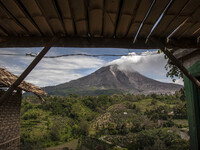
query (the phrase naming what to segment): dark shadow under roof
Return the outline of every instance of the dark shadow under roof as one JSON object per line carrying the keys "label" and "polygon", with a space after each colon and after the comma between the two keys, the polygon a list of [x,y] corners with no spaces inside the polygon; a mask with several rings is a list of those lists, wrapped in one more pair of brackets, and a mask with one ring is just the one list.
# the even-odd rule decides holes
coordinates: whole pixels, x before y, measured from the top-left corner
{"label": "dark shadow under roof", "polygon": [[[158,39],[163,43],[170,47],[183,47],[181,44],[187,43],[187,47],[199,47],[198,41],[200,34],[200,0],[0,0],[0,47],[25,47],[44,46],[50,37],[57,35],[63,38],[54,46],[67,47],[98,47],[149,48],[159,48],[152,40]],[[135,38],[135,43],[132,42]]]}

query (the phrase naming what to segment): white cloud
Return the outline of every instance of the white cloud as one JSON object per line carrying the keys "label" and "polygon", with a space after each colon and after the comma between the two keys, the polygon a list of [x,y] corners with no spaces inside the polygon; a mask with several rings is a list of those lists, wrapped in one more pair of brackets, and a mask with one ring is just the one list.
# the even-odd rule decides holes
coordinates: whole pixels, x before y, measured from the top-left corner
{"label": "white cloud", "polygon": [[[29,82],[42,87],[45,86],[54,85],[66,82],[75,79],[79,78],[85,75],[87,75],[82,72],[78,71],[81,69],[88,69],[95,70],[100,67],[104,65],[105,63],[104,61],[98,58],[94,57],[76,56],[78,57],[72,56],[74,57],[68,57],[56,58],[52,59],[46,58],[42,59],[42,60],[28,76],[25,80]],[[17,57],[17,58],[13,56],[0,56],[0,65],[4,67],[13,73],[17,75],[20,75],[31,62],[34,59],[31,57]]]}
{"label": "white cloud", "polygon": [[[44,86],[55,85],[79,78],[89,74],[106,64],[106,61],[116,59],[113,57],[108,59],[104,57],[99,58],[95,57],[77,56],[72,56],[70,57],[64,57],[56,58],[52,59],[44,58],[28,76],[25,80],[39,86]],[[107,64],[118,64],[120,69],[125,70],[133,71],[137,71],[146,76],[160,81],[167,82],[171,82],[172,79],[166,78],[166,71],[164,67],[167,62],[164,58],[164,54],[158,54],[154,51],[155,52],[143,52],[140,56],[135,53],[130,53],[129,56],[124,56],[111,62]],[[33,57],[17,56],[0,56],[0,66],[7,68],[11,72],[19,76],[31,62],[34,58]],[[37,53],[39,52],[41,48],[36,49],[12,49],[14,50],[6,49],[0,49],[0,53],[13,53],[22,54],[29,53],[33,51]],[[53,50],[55,51],[51,51],[46,55],[54,55],[65,54],[63,49]],[[181,83],[178,79],[176,83]],[[113,49],[113,53],[115,53],[115,49]],[[62,54],[61,51],[62,50]]]}
{"label": "white cloud", "polygon": [[167,60],[165,59],[163,54],[158,54],[155,52],[145,52],[140,55],[138,55],[134,53],[130,53],[129,56],[124,56],[109,63],[108,64],[108,65],[113,64],[117,64],[121,70],[134,71],[140,72],[142,74],[146,76],[163,82],[168,81],[170,82],[170,80],[166,79],[166,71],[164,67],[167,62]]}
{"label": "white cloud", "polygon": [[184,82],[182,78],[180,79],[176,79],[175,83],[177,84],[184,85]]}

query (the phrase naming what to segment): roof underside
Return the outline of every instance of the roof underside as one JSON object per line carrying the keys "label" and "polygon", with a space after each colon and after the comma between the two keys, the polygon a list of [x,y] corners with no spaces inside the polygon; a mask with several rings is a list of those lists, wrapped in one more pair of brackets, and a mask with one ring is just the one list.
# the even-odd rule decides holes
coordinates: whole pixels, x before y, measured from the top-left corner
{"label": "roof underside", "polygon": [[[0,0],[0,47],[25,47],[44,46],[51,36],[52,37],[58,35],[62,37],[60,42],[56,43],[55,46],[68,47],[112,47],[135,48],[158,48],[157,44],[153,44],[152,40],[159,39],[165,44],[170,46],[179,48],[181,45],[187,43],[187,46],[182,46],[183,47],[199,47],[198,40],[200,36],[200,0]],[[124,46],[119,45],[124,44]]]}

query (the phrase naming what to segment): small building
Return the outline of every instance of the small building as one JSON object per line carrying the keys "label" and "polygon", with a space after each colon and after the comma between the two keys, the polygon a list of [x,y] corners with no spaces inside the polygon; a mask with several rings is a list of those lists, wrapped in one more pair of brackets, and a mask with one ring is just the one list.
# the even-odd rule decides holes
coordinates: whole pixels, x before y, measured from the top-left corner
{"label": "small building", "polygon": [[[5,102],[1,105],[0,106],[0,150],[11,149],[18,150],[20,149],[19,144],[20,146],[20,114],[22,95],[22,90],[33,93],[39,97],[42,95],[46,95],[46,92],[42,90],[42,89],[27,82],[23,81],[19,86]],[[0,68],[0,98],[5,92],[13,83],[18,77],[14,75],[5,69],[4,68]]]}

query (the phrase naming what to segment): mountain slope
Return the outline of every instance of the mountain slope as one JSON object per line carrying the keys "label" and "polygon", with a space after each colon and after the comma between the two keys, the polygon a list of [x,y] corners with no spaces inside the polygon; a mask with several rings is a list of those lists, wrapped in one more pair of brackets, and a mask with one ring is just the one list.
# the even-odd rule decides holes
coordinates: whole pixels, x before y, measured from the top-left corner
{"label": "mountain slope", "polygon": [[93,73],[89,75],[66,83],[60,84],[56,86],[45,87],[46,92],[51,95],[67,95],[71,93],[75,94],[86,95],[110,94],[118,93],[123,91],[124,92],[128,92],[138,94],[159,93],[173,93],[177,90],[178,90],[183,86],[179,85],[170,83],[165,83],[154,80],[146,77],[137,72],[132,72],[119,70],[117,65],[109,65],[111,66],[106,66],[101,68]]}

